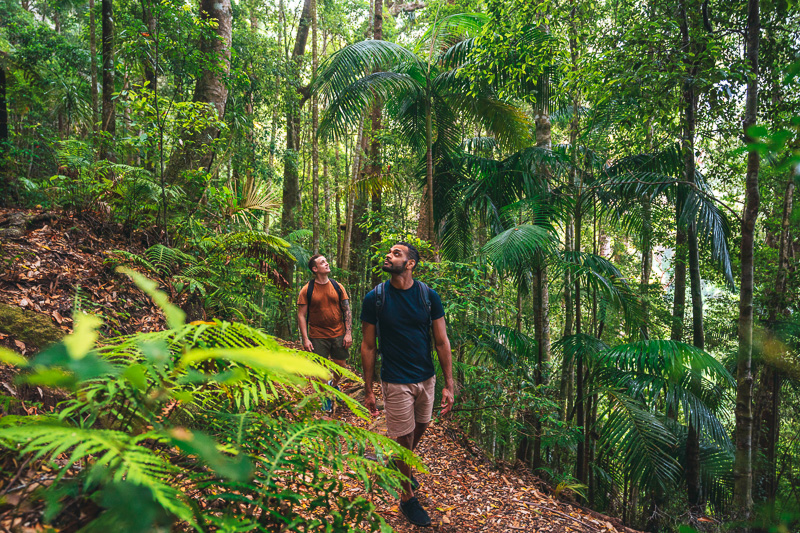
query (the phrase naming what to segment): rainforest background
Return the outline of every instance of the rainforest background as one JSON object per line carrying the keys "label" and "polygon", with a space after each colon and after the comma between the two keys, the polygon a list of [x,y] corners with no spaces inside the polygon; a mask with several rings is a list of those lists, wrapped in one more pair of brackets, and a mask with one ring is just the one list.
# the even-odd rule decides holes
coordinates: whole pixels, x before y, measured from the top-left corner
{"label": "rainforest background", "polygon": [[[95,512],[80,519],[87,529],[126,519],[130,531],[161,527],[237,530],[388,530],[367,499],[347,499],[333,472],[347,468],[354,480],[397,490],[397,474],[363,459],[366,448],[402,453],[385,438],[313,416],[320,396],[337,393],[311,376],[325,376],[329,365],[275,343],[296,338],[295,303],[311,253],[324,253],[351,296],[356,317],[364,294],[383,279],[380,258],[396,240],[411,240],[424,252],[416,275],[440,293],[445,306],[457,380],[457,425],[498,463],[519,461],[560,492],[643,531],[796,530],[800,516],[800,221],[796,200],[800,171],[800,7],[795,0],[431,0],[427,2],[311,0],[0,0],[0,189],[4,291],[27,287],[14,247],[22,229],[47,223],[69,237],[71,220],[80,220],[116,246],[81,243],[101,256],[109,277],[132,279],[160,305],[165,328],[127,328],[81,298],[80,279],[61,288],[73,300],[67,338],[56,344],[7,342],[2,361],[21,369],[15,386],[61,390],[61,401],[51,412],[22,410],[11,386],[2,397],[3,476],[13,478],[22,463],[55,469],[58,481],[29,496],[46,504],[36,520],[58,527],[65,515],[93,501]],[[112,306],[141,308],[147,301],[122,294]],[[2,323],[4,335],[22,339],[14,317]],[[38,303],[3,300],[12,307],[34,312]],[[120,504],[141,501],[134,513]],[[355,400],[346,405],[365,416]]]}

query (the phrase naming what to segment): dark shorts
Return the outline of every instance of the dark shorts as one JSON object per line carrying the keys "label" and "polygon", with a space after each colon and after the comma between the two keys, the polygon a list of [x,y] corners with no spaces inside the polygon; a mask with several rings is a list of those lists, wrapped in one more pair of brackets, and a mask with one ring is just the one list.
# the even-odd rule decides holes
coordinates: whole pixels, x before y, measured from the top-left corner
{"label": "dark shorts", "polygon": [[348,349],[343,346],[343,336],[331,338],[310,338],[314,349],[314,353],[328,359],[337,360],[347,360],[349,355]]}

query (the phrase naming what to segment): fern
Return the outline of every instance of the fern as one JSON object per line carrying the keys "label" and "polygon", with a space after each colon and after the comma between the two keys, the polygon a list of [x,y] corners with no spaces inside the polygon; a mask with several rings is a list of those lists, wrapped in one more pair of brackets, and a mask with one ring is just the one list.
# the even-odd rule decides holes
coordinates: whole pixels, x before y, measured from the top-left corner
{"label": "fern", "polygon": [[[153,445],[169,442],[166,437],[153,432],[135,436],[116,431],[83,429],[74,427],[46,424],[27,424],[0,429],[0,444],[8,448],[15,449],[22,454],[32,454],[33,460],[43,458],[51,462],[52,467],[60,469],[55,481],[60,480],[78,461],[89,461],[94,471],[104,468],[110,473],[110,481],[123,481],[148,487],[160,505],[183,520],[192,521],[192,512],[182,493],[172,486],[178,471],[169,460],[153,449]],[[56,464],[53,459],[65,453],[68,457],[63,465]]]}

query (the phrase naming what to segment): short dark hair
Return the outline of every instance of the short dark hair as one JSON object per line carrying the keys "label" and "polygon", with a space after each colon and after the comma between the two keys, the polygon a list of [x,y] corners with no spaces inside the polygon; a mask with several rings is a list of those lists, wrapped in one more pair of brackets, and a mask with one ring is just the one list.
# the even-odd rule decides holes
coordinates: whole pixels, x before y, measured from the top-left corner
{"label": "short dark hair", "polygon": [[408,260],[414,260],[415,264],[412,271],[419,265],[420,261],[420,255],[418,251],[414,245],[404,241],[400,241],[396,243],[395,242],[395,246],[401,245],[407,247],[408,251]]}
{"label": "short dark hair", "polygon": [[308,266],[309,270],[313,273],[313,268],[317,267],[318,266],[316,263],[319,258],[324,256],[321,254],[315,254],[310,258],[308,262]]}

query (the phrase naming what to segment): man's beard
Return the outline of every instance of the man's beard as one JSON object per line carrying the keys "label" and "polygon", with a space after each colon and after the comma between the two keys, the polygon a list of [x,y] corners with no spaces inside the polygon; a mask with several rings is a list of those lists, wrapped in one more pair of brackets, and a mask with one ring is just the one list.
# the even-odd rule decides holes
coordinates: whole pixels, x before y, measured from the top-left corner
{"label": "man's beard", "polygon": [[405,269],[406,265],[408,261],[404,261],[402,265],[396,266],[392,263],[388,266],[386,264],[382,265],[382,270],[391,274],[401,274]]}

